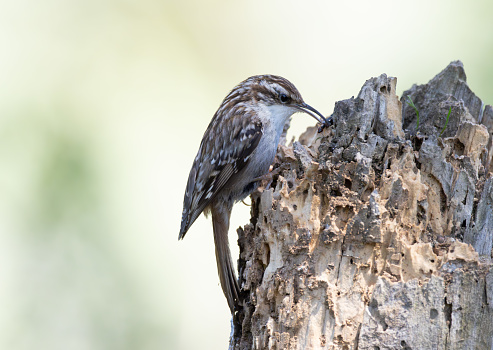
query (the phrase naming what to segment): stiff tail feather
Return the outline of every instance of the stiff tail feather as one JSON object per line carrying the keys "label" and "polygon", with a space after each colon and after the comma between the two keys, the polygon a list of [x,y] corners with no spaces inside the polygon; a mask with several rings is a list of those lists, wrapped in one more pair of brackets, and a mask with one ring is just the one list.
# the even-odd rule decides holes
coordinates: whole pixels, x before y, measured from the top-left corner
{"label": "stiff tail feather", "polygon": [[235,308],[239,300],[239,288],[232,261],[229,245],[228,235],[230,211],[224,210],[219,210],[217,211],[212,211],[212,217],[215,247],[217,267],[222,289],[227,301],[232,314],[234,314]]}

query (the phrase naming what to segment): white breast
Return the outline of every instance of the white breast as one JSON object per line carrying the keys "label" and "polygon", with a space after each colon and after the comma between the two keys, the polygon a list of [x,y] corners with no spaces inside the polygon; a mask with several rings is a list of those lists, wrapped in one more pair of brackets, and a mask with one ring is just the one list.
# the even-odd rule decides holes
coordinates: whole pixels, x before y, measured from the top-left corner
{"label": "white breast", "polygon": [[249,168],[260,176],[265,174],[269,171],[269,166],[273,163],[280,137],[282,133],[284,126],[291,115],[296,112],[296,109],[287,106],[279,105],[274,105],[270,106],[260,106],[257,115],[261,119],[263,126],[263,132],[262,137],[258,145],[254,156],[249,165]]}

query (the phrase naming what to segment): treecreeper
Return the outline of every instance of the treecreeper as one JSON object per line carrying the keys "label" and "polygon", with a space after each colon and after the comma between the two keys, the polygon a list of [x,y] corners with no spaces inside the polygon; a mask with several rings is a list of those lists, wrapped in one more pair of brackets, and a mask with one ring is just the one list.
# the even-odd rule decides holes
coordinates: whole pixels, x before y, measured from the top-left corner
{"label": "treecreeper", "polygon": [[305,112],[321,123],[319,131],[331,124],[331,118],[327,119],[314,108],[305,103],[297,88],[285,78],[272,75],[259,75],[250,77],[239,84],[225,97],[205,132],[190,172],[185,192],[181,225],[179,239],[183,239],[190,227],[201,213],[211,214],[212,219],[217,267],[221,286],[233,315],[240,304],[240,288],[233,266],[228,240],[229,221],[233,205],[253,192],[261,181],[268,178],[270,167],[274,160],[281,135],[288,120],[295,112]]}

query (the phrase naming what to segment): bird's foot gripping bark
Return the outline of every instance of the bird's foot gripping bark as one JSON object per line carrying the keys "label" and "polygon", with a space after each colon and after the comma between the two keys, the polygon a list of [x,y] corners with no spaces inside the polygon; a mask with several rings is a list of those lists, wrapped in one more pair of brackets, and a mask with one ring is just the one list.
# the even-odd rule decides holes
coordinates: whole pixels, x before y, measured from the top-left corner
{"label": "bird's foot gripping bark", "polygon": [[286,163],[281,163],[278,168],[272,169],[272,165],[268,173],[259,177],[255,178],[254,181],[256,181],[260,182],[258,188],[263,188],[261,189],[266,190],[270,189],[270,188],[275,176],[279,175],[279,173],[290,168],[290,165]]}

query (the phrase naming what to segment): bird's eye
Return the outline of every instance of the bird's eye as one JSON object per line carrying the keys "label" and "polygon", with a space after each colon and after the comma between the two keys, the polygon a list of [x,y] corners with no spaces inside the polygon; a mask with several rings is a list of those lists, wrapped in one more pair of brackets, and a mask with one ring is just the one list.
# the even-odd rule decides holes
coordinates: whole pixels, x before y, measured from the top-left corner
{"label": "bird's eye", "polygon": [[289,102],[290,99],[289,98],[286,94],[282,93],[279,96],[279,98],[281,102],[282,103],[284,104]]}

